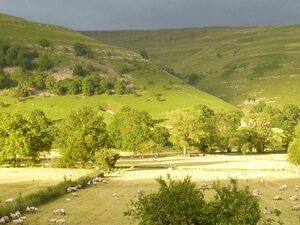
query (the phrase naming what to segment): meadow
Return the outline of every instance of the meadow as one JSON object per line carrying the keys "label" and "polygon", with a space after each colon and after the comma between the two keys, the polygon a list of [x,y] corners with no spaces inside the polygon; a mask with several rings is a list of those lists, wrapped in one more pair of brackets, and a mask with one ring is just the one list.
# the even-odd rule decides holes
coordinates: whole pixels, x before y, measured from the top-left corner
{"label": "meadow", "polygon": [[[218,180],[225,185],[229,178],[237,178],[241,186],[249,185],[251,189],[257,189],[261,192],[261,196],[259,197],[262,210],[265,206],[281,210],[282,214],[280,218],[286,224],[299,224],[298,212],[292,211],[291,207],[297,203],[288,200],[288,196],[292,194],[298,194],[293,187],[299,184],[299,168],[290,165],[286,160],[286,154],[267,155],[236,156],[221,155],[198,157],[193,157],[187,158],[183,157],[145,158],[123,158],[118,162],[118,166],[123,169],[106,176],[107,183],[100,183],[86,189],[77,191],[79,196],[71,201],[65,199],[72,198],[70,193],[54,201],[40,207],[37,214],[29,215],[26,224],[38,225],[45,224],[49,218],[59,218],[59,216],[53,216],[52,211],[59,208],[64,208],[68,214],[65,217],[68,224],[77,225],[89,224],[94,225],[104,224],[115,225],[129,225],[132,221],[128,218],[124,217],[123,213],[137,194],[141,188],[147,192],[155,191],[158,187],[154,179],[169,174],[174,178],[181,179],[188,175],[193,177],[191,179],[199,185],[204,182],[211,184]],[[272,199],[275,194],[282,194],[283,201],[273,201]],[[278,187],[283,184],[287,184],[289,188],[285,191],[279,191]],[[210,197],[212,193],[208,191],[206,196]],[[267,183],[260,182],[261,179],[267,180]]]}

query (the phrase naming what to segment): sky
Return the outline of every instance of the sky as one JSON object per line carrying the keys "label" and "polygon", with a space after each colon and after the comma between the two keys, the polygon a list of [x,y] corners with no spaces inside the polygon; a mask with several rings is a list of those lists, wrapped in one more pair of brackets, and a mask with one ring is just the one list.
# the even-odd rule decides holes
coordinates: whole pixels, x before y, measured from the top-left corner
{"label": "sky", "polygon": [[102,30],[147,29],[178,28],[191,27],[228,26],[256,26],[275,25],[300,24],[300,0],[0,0],[0,12],[40,22],[48,23],[70,27],[77,30]]}

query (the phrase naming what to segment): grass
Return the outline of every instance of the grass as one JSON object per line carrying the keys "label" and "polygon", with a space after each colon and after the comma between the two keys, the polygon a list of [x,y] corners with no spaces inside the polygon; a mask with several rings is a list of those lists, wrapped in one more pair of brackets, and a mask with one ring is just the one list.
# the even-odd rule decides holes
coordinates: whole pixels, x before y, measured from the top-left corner
{"label": "grass", "polygon": [[90,170],[78,169],[69,169],[47,168],[0,168],[0,175],[1,173],[0,182],[0,199],[2,203],[9,198],[13,198],[15,199],[19,197],[19,194],[25,195],[41,190],[46,189],[48,186],[57,184],[63,181],[65,175],[71,175],[66,178],[77,179],[80,177],[84,176],[91,172]]}
{"label": "grass", "polygon": [[[75,64],[91,65],[100,71],[98,74],[112,76],[120,76],[119,71],[126,64],[132,68],[129,74],[132,81],[137,90],[138,95],[126,95],[122,96],[114,95],[110,96],[106,95],[87,97],[81,95],[75,96],[53,96],[49,97],[35,96],[19,99],[15,98],[7,91],[0,92],[0,111],[27,114],[36,108],[44,111],[48,117],[59,120],[65,118],[70,112],[84,106],[90,106],[98,109],[102,108],[110,113],[103,112],[107,121],[112,116],[112,112],[117,112],[123,105],[129,105],[135,108],[149,111],[154,118],[158,120],[163,120],[167,119],[167,112],[180,108],[191,107],[201,104],[207,105],[217,111],[222,111],[235,110],[235,107],[215,97],[200,91],[186,84],[169,74],[161,71],[154,65],[141,59],[140,55],[130,50],[103,43],[67,28],[45,24],[37,23],[6,15],[0,13],[0,38],[32,47],[40,52],[45,52],[54,62],[55,70],[60,72],[62,77],[68,77],[65,70],[70,71]],[[90,58],[80,57],[75,56],[72,47],[75,42],[79,42],[87,44],[94,51],[94,56]],[[44,37],[52,43],[51,47],[45,49],[36,44]],[[161,94],[161,98],[157,98],[157,94]]]}
{"label": "grass", "polygon": [[[53,216],[52,211],[58,208],[64,208],[68,214],[65,217],[68,224],[80,225],[85,224],[96,225],[100,224],[115,225],[129,225],[131,221],[123,216],[123,212],[128,206],[130,202],[137,194],[137,190],[141,188],[148,192],[156,190],[158,187],[154,179],[160,176],[165,176],[169,173],[173,177],[181,179],[187,175],[191,175],[193,180],[199,185],[202,181],[211,183],[218,179],[224,184],[228,181],[228,177],[238,178],[241,186],[249,185],[252,189],[257,188],[262,194],[260,197],[261,208],[267,206],[273,208],[277,208],[282,211],[281,219],[287,224],[298,224],[297,213],[289,209],[297,203],[287,200],[290,194],[297,194],[293,188],[295,184],[299,184],[299,175],[293,172],[293,168],[285,161],[285,155],[254,155],[252,156],[217,156],[195,157],[190,158],[176,157],[160,158],[155,162],[151,158],[145,159],[123,159],[119,161],[118,166],[135,166],[133,169],[114,174],[106,178],[109,182],[98,184],[78,192],[79,196],[71,201],[66,201],[70,196],[69,194],[45,205],[41,206],[38,213],[33,215],[28,215],[28,223],[34,225],[44,224],[49,218],[58,218],[58,216]],[[285,200],[276,202],[272,200],[273,196],[277,194],[281,194]],[[284,192],[279,192],[278,187],[283,184],[288,184],[288,190]],[[173,170],[159,167],[170,165],[168,164],[177,165],[177,169]],[[258,180],[262,178],[266,179],[269,184],[262,184]],[[284,172],[282,168],[286,169]]]}
{"label": "grass", "polygon": [[251,97],[258,99],[263,99],[271,104],[281,107],[287,103],[293,103],[299,105],[300,93],[294,91],[296,86],[300,85],[299,75],[300,63],[300,25],[292,26],[268,27],[229,27],[162,30],[138,31],[116,31],[94,32],[82,32],[107,43],[129,48],[138,51],[144,49],[148,51],[151,61],[161,67],[170,67],[180,74],[198,73],[204,75],[204,79],[201,79],[196,86],[200,89],[223,99],[228,102],[237,106],[243,104],[245,100]]}

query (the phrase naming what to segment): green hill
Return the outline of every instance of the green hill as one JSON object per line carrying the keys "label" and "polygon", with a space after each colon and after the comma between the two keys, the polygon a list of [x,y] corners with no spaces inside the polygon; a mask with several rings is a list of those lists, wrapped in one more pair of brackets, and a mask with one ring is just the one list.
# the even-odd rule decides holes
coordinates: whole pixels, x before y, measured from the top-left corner
{"label": "green hill", "polygon": [[298,90],[300,83],[300,26],[296,25],[292,26],[264,27],[224,27],[144,31],[123,31],[101,32],[85,32],[85,34],[111,44],[117,45],[133,49],[137,51],[143,50],[147,50],[151,61],[163,68],[173,68],[180,76],[185,77],[192,73],[196,73],[199,79],[193,84],[202,90],[219,97],[235,105],[248,104],[250,99],[263,100],[275,106],[282,106],[288,103],[292,103],[300,105],[300,93]]}
{"label": "green hill", "polygon": [[[123,95],[113,94],[112,95],[104,94],[96,95],[89,97],[81,95],[83,94],[59,96],[42,91],[37,91],[34,95],[27,97],[14,97],[13,88],[8,90],[2,90],[0,93],[0,111],[27,113],[35,109],[42,109],[50,118],[57,119],[64,118],[72,110],[85,106],[95,107],[104,112],[105,117],[109,118],[112,114],[125,105],[129,105],[135,108],[142,109],[149,111],[155,119],[167,119],[166,113],[177,108],[193,106],[200,104],[204,104],[218,111],[223,111],[235,109],[234,107],[223,101],[215,97],[200,91],[184,83],[179,79],[167,73],[160,70],[154,65],[142,59],[140,55],[131,50],[127,50],[123,48],[105,44],[67,28],[45,24],[36,23],[10,16],[0,14],[0,39],[12,43],[16,43],[40,54],[47,54],[53,62],[53,67],[46,73],[52,75],[59,81],[67,78],[72,79],[72,73],[75,65],[79,63],[84,66],[93,68],[95,76],[108,78],[113,77],[118,80],[125,79],[127,83],[130,82],[134,86],[135,94],[127,94]],[[75,56],[73,45],[78,42],[87,45],[94,54],[90,57]],[[51,43],[50,47],[41,47],[39,43],[41,39],[46,39]],[[19,68],[15,67],[4,67],[3,69],[7,74],[11,74]],[[37,69],[33,69],[32,73],[37,74],[41,72]],[[125,66],[127,68],[126,73],[122,71]]]}

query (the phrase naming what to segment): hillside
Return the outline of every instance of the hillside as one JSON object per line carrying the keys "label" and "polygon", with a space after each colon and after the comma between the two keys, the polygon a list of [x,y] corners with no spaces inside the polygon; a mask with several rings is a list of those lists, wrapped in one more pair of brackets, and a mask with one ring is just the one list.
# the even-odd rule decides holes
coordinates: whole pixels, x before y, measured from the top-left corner
{"label": "hillside", "polygon": [[249,100],[265,100],[266,102],[279,107],[289,103],[300,105],[300,94],[298,90],[300,83],[300,26],[261,27],[224,27],[144,31],[122,31],[100,32],[83,32],[86,34],[108,43],[133,49],[137,51],[143,50],[147,50],[151,61],[163,68],[171,68],[182,77],[185,77],[195,72],[199,78],[193,80],[195,86],[202,90],[219,97],[235,105],[249,104]]}
{"label": "hillside", "polygon": [[[72,81],[74,69],[78,63],[84,67],[92,68],[92,74],[100,79],[108,79],[112,78],[119,82],[125,80],[127,85],[135,88],[135,93],[122,95],[114,94],[114,90],[109,90],[110,93],[96,94],[92,96],[85,96],[81,94],[72,95],[65,93],[58,95],[50,93],[46,90],[29,90],[35,93],[26,97],[14,96],[14,89],[19,89],[20,83],[17,88],[5,89],[0,92],[0,111],[27,113],[35,109],[40,109],[45,111],[46,115],[54,119],[60,119],[66,117],[70,111],[77,109],[83,106],[88,106],[95,107],[103,112],[106,118],[108,118],[124,105],[129,105],[135,108],[142,109],[149,111],[155,119],[166,119],[166,113],[178,108],[204,104],[218,111],[230,110],[234,109],[234,107],[215,97],[200,91],[184,83],[177,78],[165,72],[159,70],[156,66],[141,58],[141,56],[131,50],[127,50],[123,48],[105,44],[67,28],[45,24],[36,23],[10,16],[0,14],[0,39],[11,43],[20,45],[27,49],[40,55],[44,54],[48,56],[52,63],[52,68],[46,71],[42,71],[35,67],[29,72],[33,79],[36,74],[42,74],[42,76],[53,75],[58,83],[64,80]],[[88,47],[92,52],[92,56],[79,56],[74,53],[74,43],[82,43]],[[19,71],[18,66],[7,67],[7,66],[2,69],[7,75],[13,77],[14,71]],[[52,44],[48,47],[41,47],[39,43],[41,39],[46,39]]]}

